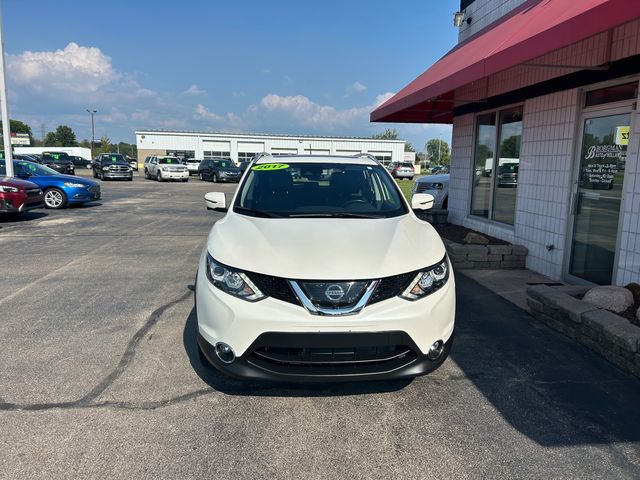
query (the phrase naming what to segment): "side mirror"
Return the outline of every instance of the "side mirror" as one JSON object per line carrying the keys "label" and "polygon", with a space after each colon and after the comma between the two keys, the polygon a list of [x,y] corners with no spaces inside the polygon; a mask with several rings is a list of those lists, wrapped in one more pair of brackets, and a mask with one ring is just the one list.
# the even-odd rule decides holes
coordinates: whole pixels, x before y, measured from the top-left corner
{"label": "side mirror", "polygon": [[412,196],[411,205],[413,210],[428,210],[432,208],[434,204],[434,199],[433,195],[424,193],[417,193]]}
{"label": "side mirror", "polygon": [[213,210],[221,212],[227,212],[226,201],[226,195],[222,192],[210,192],[206,193],[204,197],[206,206],[208,210]]}

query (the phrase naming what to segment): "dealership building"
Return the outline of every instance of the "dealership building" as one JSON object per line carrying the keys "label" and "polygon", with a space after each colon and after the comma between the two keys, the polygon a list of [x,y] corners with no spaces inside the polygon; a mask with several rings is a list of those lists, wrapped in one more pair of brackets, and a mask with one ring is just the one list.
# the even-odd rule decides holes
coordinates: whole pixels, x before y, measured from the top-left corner
{"label": "dealership building", "polygon": [[362,153],[369,153],[385,164],[394,161],[403,161],[405,140],[382,140],[367,138],[304,136],[203,132],[150,130],[138,130],[136,134],[138,157],[140,164],[148,155],[174,155],[189,158],[206,159],[219,157],[230,158],[236,163],[252,159],[255,154],[265,152],[274,155],[354,155]]}
{"label": "dealership building", "polygon": [[448,123],[453,125],[449,210],[450,221],[528,248],[527,267],[557,280],[579,283],[623,285],[640,281],[640,117],[638,111],[640,71],[640,1],[618,0],[462,0],[454,22],[460,26],[459,43],[426,71],[370,115],[373,122]]}

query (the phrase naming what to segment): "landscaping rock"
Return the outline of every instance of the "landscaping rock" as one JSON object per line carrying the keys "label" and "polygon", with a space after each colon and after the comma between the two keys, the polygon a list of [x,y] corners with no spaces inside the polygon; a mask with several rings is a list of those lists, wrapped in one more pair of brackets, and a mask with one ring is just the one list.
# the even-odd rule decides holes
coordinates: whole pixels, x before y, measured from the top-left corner
{"label": "landscaping rock", "polygon": [[467,234],[464,239],[464,243],[469,244],[484,245],[488,245],[490,240],[486,237],[480,234],[472,232],[467,233]]}
{"label": "landscaping rock", "polygon": [[632,293],[634,300],[634,305],[638,307],[640,307],[640,284],[636,283],[630,283],[624,287]]}
{"label": "landscaping rock", "polygon": [[617,313],[622,313],[634,305],[634,300],[633,295],[630,291],[623,287],[609,286],[600,286],[590,289],[584,296],[583,301],[595,306]]}

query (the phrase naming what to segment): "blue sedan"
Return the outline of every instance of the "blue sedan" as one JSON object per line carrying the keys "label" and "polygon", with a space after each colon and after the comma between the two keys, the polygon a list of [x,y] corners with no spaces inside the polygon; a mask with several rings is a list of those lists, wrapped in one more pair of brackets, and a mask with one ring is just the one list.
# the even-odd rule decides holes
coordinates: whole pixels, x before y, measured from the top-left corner
{"label": "blue sedan", "polygon": [[[14,161],[14,175],[19,178],[26,179],[38,185],[44,193],[45,208],[60,209],[72,204],[82,204],[93,201],[99,200],[101,196],[100,185],[95,181],[74,176],[60,174],[52,169],[36,163],[25,161]],[[0,160],[0,175],[5,174],[6,170],[4,160]]]}

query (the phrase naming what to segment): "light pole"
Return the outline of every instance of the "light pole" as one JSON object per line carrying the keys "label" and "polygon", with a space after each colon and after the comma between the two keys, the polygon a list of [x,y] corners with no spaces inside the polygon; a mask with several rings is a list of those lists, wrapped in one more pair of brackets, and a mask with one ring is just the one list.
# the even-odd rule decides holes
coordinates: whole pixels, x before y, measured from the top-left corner
{"label": "light pole", "polygon": [[6,176],[11,177],[14,175],[11,141],[10,125],[7,100],[7,95],[5,73],[5,64],[4,45],[2,33],[2,15],[0,10],[0,91],[1,115],[3,130],[4,151]]}
{"label": "light pole", "polygon": [[98,112],[94,109],[88,109],[86,110],[91,116],[92,137],[91,146],[91,159],[93,162],[94,156],[95,133],[94,119],[94,115]]}
{"label": "light pole", "polygon": [[438,155],[438,164],[441,165],[441,154],[442,138],[442,134],[440,134],[439,137],[439,141],[438,146],[439,144]]}

